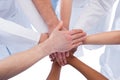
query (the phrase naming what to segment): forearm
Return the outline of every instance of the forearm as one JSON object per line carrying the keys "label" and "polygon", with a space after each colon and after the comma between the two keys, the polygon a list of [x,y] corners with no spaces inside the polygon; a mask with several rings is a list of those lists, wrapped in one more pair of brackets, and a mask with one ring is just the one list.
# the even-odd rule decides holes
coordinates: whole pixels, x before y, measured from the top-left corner
{"label": "forearm", "polygon": [[88,66],[76,58],[74,57],[72,58],[68,58],[68,64],[72,65],[74,67],[79,71],[89,80],[108,80],[108,79],[98,72]]}
{"label": "forearm", "polygon": [[61,68],[61,66],[59,66],[57,62],[53,62],[51,70],[47,78],[47,80],[59,80]]}
{"label": "forearm", "polygon": [[65,28],[69,29],[70,17],[71,17],[72,5],[72,0],[61,0],[61,9],[60,7],[61,20],[62,20],[64,24],[63,24]]}
{"label": "forearm", "polygon": [[[0,61],[0,80],[5,80],[10,78],[16,75],[25,70],[31,66],[45,56],[50,52],[48,52],[46,51],[41,48],[39,47],[41,46],[36,46],[31,49],[23,52],[17,53],[16,54],[9,57]],[[46,45],[42,46],[45,47],[45,46]]]}
{"label": "forearm", "polygon": [[94,45],[99,44],[101,45],[102,43],[102,45],[107,44],[120,44],[120,31],[113,31],[109,32],[106,32],[100,33],[89,35],[87,37],[85,41],[84,40],[84,44],[96,44]]}
{"label": "forearm", "polygon": [[[56,26],[59,22],[59,20],[58,20],[56,15],[52,7],[51,1],[49,0],[32,0],[36,7],[38,11],[43,18],[44,20],[47,24],[50,31],[52,31]],[[48,14],[49,14],[49,15],[48,16]]]}

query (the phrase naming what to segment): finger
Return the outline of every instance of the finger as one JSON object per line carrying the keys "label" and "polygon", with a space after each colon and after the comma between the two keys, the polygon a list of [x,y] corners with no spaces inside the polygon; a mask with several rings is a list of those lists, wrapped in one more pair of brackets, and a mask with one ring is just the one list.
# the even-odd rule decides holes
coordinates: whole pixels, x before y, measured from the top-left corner
{"label": "finger", "polygon": [[57,54],[57,52],[53,54],[54,58],[56,58]]}
{"label": "finger", "polygon": [[65,55],[66,54],[60,53],[59,53],[58,57],[59,65],[63,66],[67,63],[65,62],[64,62],[66,58]]}
{"label": "finger", "polygon": [[69,52],[66,52],[66,57],[69,57]]}
{"label": "finger", "polygon": [[66,55],[65,51],[63,54],[62,52],[62,54],[63,66],[67,64]]}
{"label": "finger", "polygon": [[77,33],[82,33],[84,31],[80,29],[74,29],[76,30],[72,30],[71,29],[70,34],[73,35]]}
{"label": "finger", "polygon": [[83,37],[82,37],[78,39],[73,40],[72,43],[72,44],[76,44],[80,42],[83,42],[86,38],[86,36],[85,36]]}
{"label": "finger", "polygon": [[73,44],[72,49],[77,47],[83,44],[83,42],[78,42],[80,43]]}
{"label": "finger", "polygon": [[62,65],[62,59],[61,61],[62,57],[61,53],[57,53],[56,60],[61,67]]}
{"label": "finger", "polygon": [[55,59],[54,53],[53,52],[50,56],[51,60],[52,61],[56,60]]}
{"label": "finger", "polygon": [[49,55],[50,60],[52,61],[52,57],[53,56]]}
{"label": "finger", "polygon": [[64,26],[63,29],[64,31],[68,30],[68,28],[67,30]]}
{"label": "finger", "polygon": [[82,33],[78,33],[74,35],[72,35],[72,40],[74,40],[80,38],[87,35],[86,34],[85,32]]}
{"label": "finger", "polygon": [[73,53],[77,50],[77,47],[72,49],[71,48],[70,52]]}

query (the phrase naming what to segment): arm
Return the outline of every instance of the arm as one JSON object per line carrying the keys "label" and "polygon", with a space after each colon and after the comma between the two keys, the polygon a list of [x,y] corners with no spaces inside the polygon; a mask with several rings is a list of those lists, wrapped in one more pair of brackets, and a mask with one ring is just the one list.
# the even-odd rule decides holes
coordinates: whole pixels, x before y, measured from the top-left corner
{"label": "arm", "polygon": [[[108,80],[108,79],[98,72],[88,66],[82,62],[72,55],[70,55],[67,59],[67,63],[74,67],[75,68],[79,71],[89,80],[98,80],[96,79],[103,80]],[[61,68],[62,67],[57,64],[59,63],[53,62],[51,70],[47,78],[47,80],[59,80]],[[73,51],[75,50],[71,51],[71,53],[75,52]]]}
{"label": "arm", "polygon": [[25,70],[41,59],[46,56],[50,54],[50,53],[59,52],[63,51],[64,52],[69,50],[75,47],[76,47],[82,43],[80,42],[79,41],[79,37],[80,37],[78,33],[79,32],[81,32],[81,30],[64,31],[60,31],[62,27],[61,28],[62,24],[60,23],[51,34],[51,36],[44,42],[40,44],[39,44],[32,48],[23,52],[18,53],[11,56],[7,58],[0,61],[0,80],[5,80],[14,76]]}
{"label": "arm", "polygon": [[[63,22],[63,26],[67,29],[69,30],[69,25],[71,13],[72,7],[72,0],[60,0],[59,3],[61,5],[57,5],[61,8],[57,10],[60,10],[60,18]],[[54,57],[53,58],[54,55],[49,56],[53,59],[51,60],[56,59],[56,61],[57,61],[59,65],[65,65],[67,63],[66,58],[67,57],[69,56],[69,52],[65,52],[65,53],[58,54]]]}
{"label": "arm", "polygon": [[108,44],[120,44],[120,31],[112,31],[110,32],[106,32],[100,33],[89,35],[87,37],[85,41],[84,40],[84,44],[103,44],[101,45]]}
{"label": "arm", "polygon": [[[34,4],[40,15],[41,15],[45,22],[48,26],[48,32],[51,33],[56,26],[59,22],[59,21],[52,7],[51,1],[49,0],[32,0]],[[64,54],[66,53],[62,53],[58,55]],[[52,57],[51,57],[52,59],[54,58]],[[53,55],[56,53],[52,54]],[[63,57],[65,57],[64,55]],[[48,16],[48,14],[49,14],[49,15]],[[51,55],[50,54],[50,56],[51,56]],[[59,57],[60,57],[60,56],[59,55]]]}
{"label": "arm", "polygon": [[108,79],[98,72],[88,66],[76,58],[77,57],[72,56],[68,58],[67,57],[68,64],[69,64],[75,68],[79,71],[89,80],[108,80]]}
{"label": "arm", "polygon": [[57,62],[53,62],[51,70],[46,80],[59,80],[60,76],[61,66],[59,66]]}
{"label": "arm", "polygon": [[[40,14],[43,18],[46,23],[47,23],[49,32],[51,32],[56,26],[59,22],[59,21],[52,7],[51,1],[49,0],[32,0],[35,6]],[[48,14],[49,14],[49,15],[48,16]]]}
{"label": "arm", "polygon": [[65,28],[69,29],[70,18],[72,9],[72,0],[61,0],[61,6],[60,10],[61,20],[65,23],[63,24]]}
{"label": "arm", "polygon": [[29,50],[23,52],[17,53],[7,58],[0,61],[0,80],[6,80],[16,75],[25,70],[31,66],[45,56],[47,53],[44,52],[43,49],[39,48],[39,46],[37,46]]}

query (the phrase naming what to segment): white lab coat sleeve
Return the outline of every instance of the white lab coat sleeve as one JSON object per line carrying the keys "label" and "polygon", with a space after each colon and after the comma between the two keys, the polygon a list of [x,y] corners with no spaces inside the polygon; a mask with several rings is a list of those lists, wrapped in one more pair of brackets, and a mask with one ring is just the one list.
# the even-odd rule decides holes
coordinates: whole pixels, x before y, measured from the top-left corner
{"label": "white lab coat sleeve", "polygon": [[[39,32],[45,33],[48,32],[48,28],[46,24],[39,13],[32,1],[33,0],[16,0],[18,4],[21,8],[21,9],[27,17],[35,29]],[[27,3],[27,4],[26,5],[26,3]]]}
{"label": "white lab coat sleeve", "polygon": [[21,42],[26,43],[30,42],[32,44],[37,44],[39,41],[40,37],[40,33],[36,32],[31,29],[24,28],[24,27],[13,22],[5,20],[1,18],[0,19],[0,41],[4,44],[5,43],[10,44],[16,42]]}
{"label": "white lab coat sleeve", "polygon": [[97,24],[97,23],[103,16],[107,14],[112,7],[114,3],[116,0],[90,0],[88,4],[88,5],[85,6],[81,14],[80,15],[80,16],[74,27],[75,28],[77,29],[80,28],[87,32],[88,31],[95,25]]}
{"label": "white lab coat sleeve", "polygon": [[[74,27],[74,29],[83,29],[88,35],[92,33],[88,33],[90,32],[94,33],[95,32],[100,32],[99,29],[95,28],[99,21],[103,19],[103,17],[107,16],[107,15],[112,8],[113,5],[116,0],[90,0],[88,4],[83,8],[83,10],[80,15],[79,18]],[[92,50],[90,49],[96,49],[102,47],[99,45],[85,45],[85,48]],[[103,29],[100,30],[104,30],[104,26]],[[93,31],[94,30],[96,31]]]}

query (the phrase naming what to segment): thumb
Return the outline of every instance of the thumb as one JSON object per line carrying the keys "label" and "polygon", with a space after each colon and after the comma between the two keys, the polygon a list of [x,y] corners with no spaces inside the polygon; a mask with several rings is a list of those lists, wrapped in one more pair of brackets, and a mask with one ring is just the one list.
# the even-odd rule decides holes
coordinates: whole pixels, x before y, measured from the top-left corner
{"label": "thumb", "polygon": [[60,21],[56,28],[56,30],[62,30],[63,27],[61,26],[63,26],[63,22],[61,21]]}

